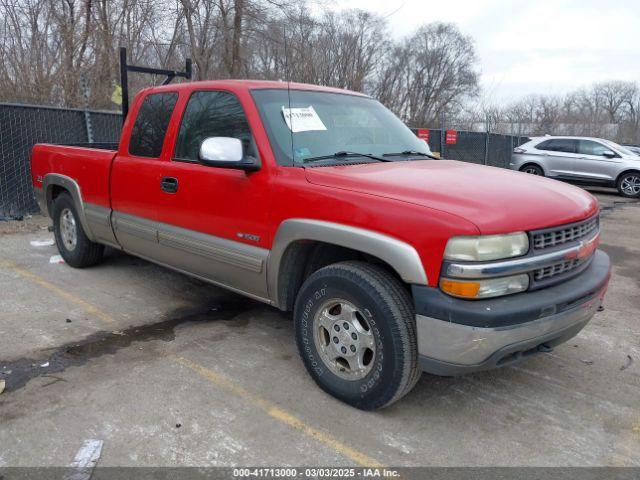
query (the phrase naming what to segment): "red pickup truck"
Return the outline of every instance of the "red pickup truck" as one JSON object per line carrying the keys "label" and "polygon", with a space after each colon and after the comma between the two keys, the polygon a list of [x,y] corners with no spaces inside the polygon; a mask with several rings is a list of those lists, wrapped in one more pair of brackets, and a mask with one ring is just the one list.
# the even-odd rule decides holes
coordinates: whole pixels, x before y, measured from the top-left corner
{"label": "red pickup truck", "polygon": [[357,408],[374,409],[391,404],[413,389],[422,371],[449,376],[512,364],[538,352],[546,352],[580,332],[601,305],[610,277],[610,259],[597,248],[599,237],[599,207],[594,197],[579,188],[522,173],[430,157],[425,145],[400,120],[378,102],[362,94],[318,86],[257,81],[209,81],[150,88],[139,93],[125,122],[118,150],[38,144],[32,149],[32,180],[42,208],[52,217],[57,245],[67,265],[84,268],[100,261],[105,246],[113,247],[292,312],[297,344],[306,369],[322,389]]}

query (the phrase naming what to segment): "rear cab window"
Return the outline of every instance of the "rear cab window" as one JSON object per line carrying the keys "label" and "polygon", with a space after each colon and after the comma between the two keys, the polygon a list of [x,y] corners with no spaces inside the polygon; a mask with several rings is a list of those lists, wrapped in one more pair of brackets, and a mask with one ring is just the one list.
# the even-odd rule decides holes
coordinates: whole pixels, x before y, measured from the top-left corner
{"label": "rear cab window", "polygon": [[178,94],[173,92],[161,93],[150,94],[146,96],[140,108],[135,122],[133,127],[129,144],[129,154],[143,157],[156,158],[160,157],[163,145],[170,120],[178,98]]}

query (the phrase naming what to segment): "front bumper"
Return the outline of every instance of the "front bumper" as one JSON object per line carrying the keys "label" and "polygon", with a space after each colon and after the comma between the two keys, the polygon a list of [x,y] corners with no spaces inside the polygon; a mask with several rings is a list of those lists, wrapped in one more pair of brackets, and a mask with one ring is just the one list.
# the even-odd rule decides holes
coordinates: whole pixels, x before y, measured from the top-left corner
{"label": "front bumper", "polygon": [[434,288],[414,285],[413,290],[416,311],[419,363],[422,370],[431,373],[448,376],[489,369],[515,363],[537,352],[546,351],[576,335],[589,321],[600,306],[607,288],[611,270],[609,257],[603,251],[597,251],[590,265],[583,273],[557,286],[495,299],[470,301],[451,297]]}

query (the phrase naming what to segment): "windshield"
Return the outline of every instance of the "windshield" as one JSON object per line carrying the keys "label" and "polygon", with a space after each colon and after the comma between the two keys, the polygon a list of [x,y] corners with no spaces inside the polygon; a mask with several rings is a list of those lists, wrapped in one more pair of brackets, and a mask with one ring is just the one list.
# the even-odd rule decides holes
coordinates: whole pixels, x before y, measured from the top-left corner
{"label": "windshield", "polygon": [[629,155],[633,156],[638,155],[624,147],[614,142],[604,139],[604,143],[625,155]]}
{"label": "windshield", "polygon": [[304,161],[321,157],[327,157],[326,162],[330,164],[369,161],[375,161],[375,159],[346,155],[332,157],[337,153],[360,153],[378,156],[391,153],[399,154],[397,158],[392,157],[389,159],[406,160],[400,153],[408,151],[430,153],[425,142],[419,139],[392,113],[378,102],[370,98],[353,95],[313,91],[291,90],[289,104],[289,95],[286,89],[253,89],[252,94],[266,129],[278,164],[285,166],[301,166]]}

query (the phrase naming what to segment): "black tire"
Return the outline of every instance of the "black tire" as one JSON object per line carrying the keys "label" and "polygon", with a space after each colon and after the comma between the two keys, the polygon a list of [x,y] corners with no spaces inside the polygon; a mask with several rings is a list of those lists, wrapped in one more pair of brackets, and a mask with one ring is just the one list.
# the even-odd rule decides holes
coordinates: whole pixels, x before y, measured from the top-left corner
{"label": "black tire", "polygon": [[[397,278],[383,268],[365,262],[348,261],[330,265],[315,272],[304,282],[296,299],[294,314],[296,339],[300,355],[309,373],[324,391],[359,409],[372,410],[388,406],[403,397],[415,386],[421,374],[417,364],[417,343],[414,308],[410,295]],[[333,329],[329,335],[329,342],[324,348],[313,335],[326,336],[327,329],[320,335],[319,314],[338,299],[350,304],[357,309],[356,317],[369,327],[367,331],[373,335],[375,352],[370,355],[369,371],[363,370],[361,378],[343,378],[333,371],[339,362],[327,362],[326,357],[319,349],[339,348],[331,343],[335,339]],[[342,376],[352,374],[343,370]],[[360,332],[353,329],[351,334]]]}
{"label": "black tire", "polygon": [[540,166],[533,164],[527,164],[522,167],[521,167],[520,171],[526,173],[531,174],[536,176],[540,176],[545,177],[544,172]]}
{"label": "black tire", "polygon": [[616,186],[618,191],[621,196],[628,198],[640,198],[640,172],[633,172],[627,172],[621,175],[618,179]]}
{"label": "black tire", "polygon": [[[66,263],[73,267],[80,268],[88,267],[96,264],[101,260],[104,252],[104,246],[93,242],[89,240],[81,224],[80,219],[75,205],[71,196],[65,192],[57,196],[54,201],[52,212],[54,227],[54,233],[57,247],[61,255]],[[71,246],[69,242],[65,242],[63,237],[62,214],[69,215],[69,211],[73,222],[73,228],[75,228],[75,246]]]}

